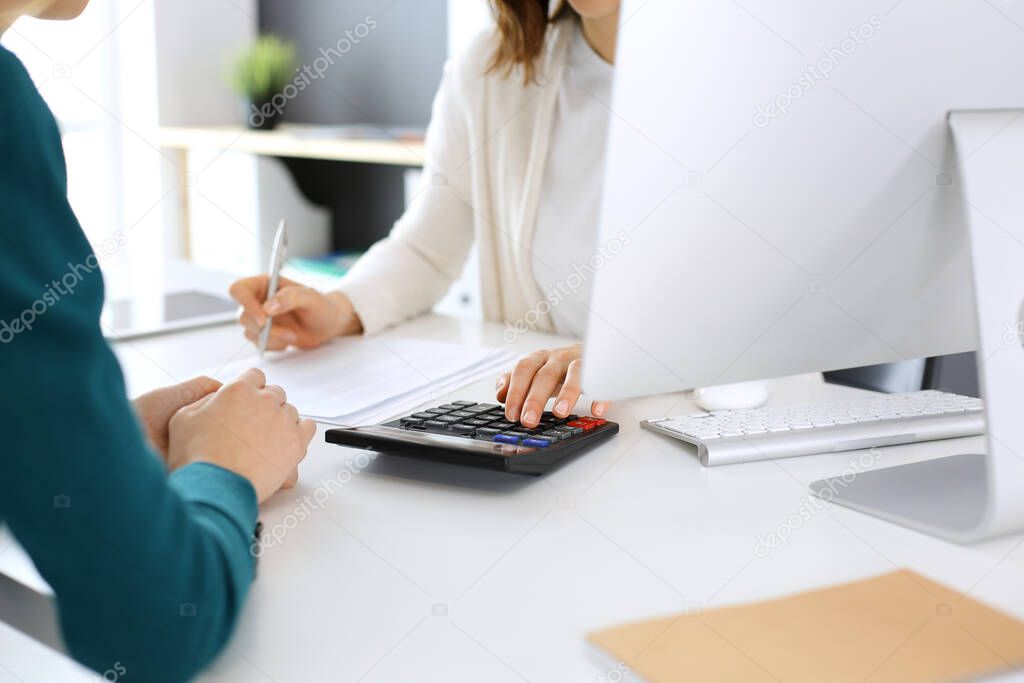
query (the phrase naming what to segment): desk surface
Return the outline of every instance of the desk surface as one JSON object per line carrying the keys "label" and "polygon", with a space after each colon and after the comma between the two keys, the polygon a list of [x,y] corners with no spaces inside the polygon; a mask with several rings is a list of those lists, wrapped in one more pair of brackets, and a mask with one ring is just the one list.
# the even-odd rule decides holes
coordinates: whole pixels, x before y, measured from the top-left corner
{"label": "desk surface", "polygon": [[[267,549],[237,632],[224,654],[201,682],[407,681],[595,681],[615,668],[587,649],[585,632],[625,621],[764,598],[909,567],[1024,618],[1024,539],[1015,536],[968,547],[955,546],[839,507],[819,508],[808,501],[807,483],[822,476],[838,474],[865,455],[858,452],[704,469],[687,445],[638,429],[637,420],[693,408],[677,394],[615,404],[610,417],[623,425],[619,436],[544,478],[533,479],[381,457],[367,464],[363,453],[324,444],[321,428],[301,469],[299,486],[272,499],[260,513],[268,532],[281,540]],[[235,328],[218,328],[126,343],[118,348],[133,393],[176,380],[251,351]],[[0,681],[95,681],[66,659],[0,624]],[[403,326],[390,335],[501,344],[501,327],[432,316]],[[888,448],[870,462],[877,467],[980,448],[981,438]],[[778,381],[772,400],[781,404],[847,397],[857,391],[802,378]],[[458,398],[492,400],[492,382],[485,380],[458,392]],[[558,343],[550,338],[529,335],[516,343],[524,351]],[[772,531],[787,532],[787,543],[768,549],[758,541]]]}
{"label": "desk surface", "polygon": [[272,156],[384,164],[417,167],[424,165],[425,149],[422,140],[355,138],[331,134],[330,130],[320,127],[291,125],[268,131],[252,130],[240,127],[165,127],[160,129],[160,143],[163,147],[179,149],[208,148]]}

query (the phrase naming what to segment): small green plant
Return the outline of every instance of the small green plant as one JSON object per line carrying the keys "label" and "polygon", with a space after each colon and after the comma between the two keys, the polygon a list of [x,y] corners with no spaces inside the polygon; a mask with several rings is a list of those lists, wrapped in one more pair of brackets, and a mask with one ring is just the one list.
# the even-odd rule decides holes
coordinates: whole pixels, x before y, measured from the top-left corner
{"label": "small green plant", "polygon": [[251,103],[259,105],[267,102],[293,80],[297,62],[297,52],[294,45],[272,35],[264,35],[238,54],[229,73],[229,83],[236,92]]}

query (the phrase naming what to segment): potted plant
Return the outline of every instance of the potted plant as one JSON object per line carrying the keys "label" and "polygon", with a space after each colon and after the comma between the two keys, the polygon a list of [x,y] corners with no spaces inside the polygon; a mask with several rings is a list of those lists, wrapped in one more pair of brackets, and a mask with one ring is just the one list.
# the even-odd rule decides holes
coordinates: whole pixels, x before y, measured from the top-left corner
{"label": "potted plant", "polygon": [[246,120],[250,128],[262,130],[272,129],[277,125],[289,100],[288,87],[292,82],[297,64],[297,52],[294,45],[272,35],[264,35],[238,54],[229,73],[229,84],[244,99]]}

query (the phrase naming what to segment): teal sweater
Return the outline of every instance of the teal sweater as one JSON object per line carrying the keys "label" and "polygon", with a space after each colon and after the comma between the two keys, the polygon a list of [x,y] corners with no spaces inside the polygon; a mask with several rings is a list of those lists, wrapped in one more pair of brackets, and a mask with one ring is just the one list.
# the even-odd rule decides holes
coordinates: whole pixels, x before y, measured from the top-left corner
{"label": "teal sweater", "polygon": [[95,671],[122,670],[121,683],[189,680],[225,646],[255,571],[249,545],[257,518],[257,503],[251,483],[235,474],[209,464],[191,464],[168,475],[158,456],[149,447],[127,397],[119,364],[102,336],[99,319],[104,292],[97,261],[67,201],[65,164],[56,122],[17,57],[0,46],[0,276],[0,373],[5,397],[0,404],[0,522],[5,521],[56,593],[62,632],[71,655]]}

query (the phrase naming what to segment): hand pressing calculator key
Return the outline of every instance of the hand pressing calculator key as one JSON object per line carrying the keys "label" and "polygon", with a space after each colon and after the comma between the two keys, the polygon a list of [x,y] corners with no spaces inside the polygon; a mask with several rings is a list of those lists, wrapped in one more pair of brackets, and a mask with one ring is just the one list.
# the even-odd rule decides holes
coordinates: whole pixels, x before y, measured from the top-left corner
{"label": "hand pressing calculator key", "polygon": [[457,401],[414,413],[408,416],[376,426],[332,429],[326,432],[326,441],[334,444],[365,448],[382,453],[531,475],[539,475],[553,469],[572,456],[599,443],[618,432],[618,425],[598,418],[573,415],[560,419],[549,412],[543,413],[540,424],[532,429],[507,421],[502,405]]}

